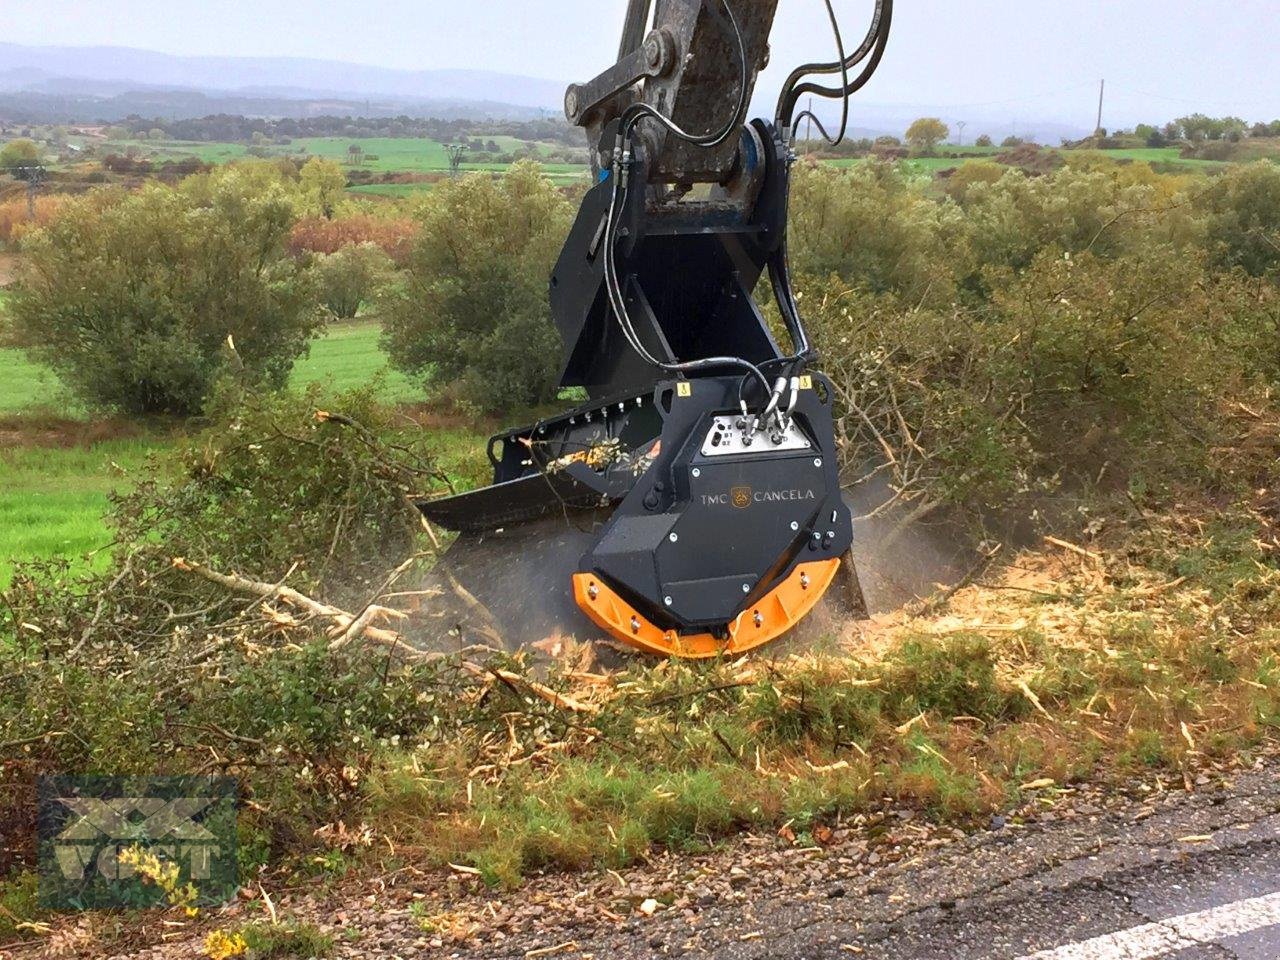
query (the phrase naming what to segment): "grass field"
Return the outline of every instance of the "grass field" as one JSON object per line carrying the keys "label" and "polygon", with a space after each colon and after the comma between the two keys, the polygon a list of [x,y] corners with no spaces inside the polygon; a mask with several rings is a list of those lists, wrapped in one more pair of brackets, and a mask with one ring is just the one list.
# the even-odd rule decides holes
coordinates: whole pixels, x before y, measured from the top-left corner
{"label": "grass field", "polygon": [[[1181,158],[1179,147],[1107,150],[1103,151],[1058,149],[1057,152],[1067,157],[1079,157],[1095,155],[1112,160],[1167,164],[1192,170],[1206,171],[1225,167],[1223,162]],[[960,153],[964,156],[916,157],[901,162],[914,173],[933,175],[940,171],[954,168],[971,162],[990,158],[1001,152],[1001,148],[955,147],[948,146],[943,148],[947,154]],[[828,165],[840,168],[847,168],[865,161],[860,158],[844,158],[825,161]]]}
{"label": "grass field", "polygon": [[[0,349],[0,589],[11,580],[12,559],[42,557],[80,558],[109,544],[109,534],[103,522],[110,492],[131,484],[145,465],[147,456],[170,446],[178,434],[173,426],[161,424],[134,436],[83,443],[76,441],[64,418],[83,419],[89,415],[81,408],[68,406],[53,373],[27,360],[20,350]],[[334,326],[312,345],[310,355],[295,366],[292,385],[322,384],[326,392],[339,392],[374,381],[388,402],[405,403],[423,400],[423,391],[390,367],[378,344],[379,326],[374,320]],[[481,425],[478,432],[462,428],[433,431],[434,446],[445,469],[466,479],[483,460],[483,442],[488,430]],[[55,410],[64,423],[45,427]]]}
{"label": "grass field", "polygon": [[379,345],[380,325],[375,321],[363,320],[332,327],[311,345],[310,354],[295,365],[291,385],[300,387],[319,382],[326,390],[344,391],[372,382],[377,382],[380,395],[389,402],[401,403],[424,399],[422,390],[401,373],[390,368],[387,357]]}
{"label": "grass field", "polygon": [[[170,442],[162,433],[157,436],[109,440],[82,447],[38,446],[13,446],[0,449],[0,590],[8,585],[12,572],[12,558],[79,558],[108,546],[109,535],[103,521],[111,491],[131,484],[145,466],[147,457]],[[106,562],[100,554],[96,562]]]}
{"label": "grass field", "polygon": [[[272,145],[265,148],[271,156],[291,157],[302,162],[313,156],[337,161],[345,166],[352,166],[350,148],[357,144],[363,152],[359,168],[377,173],[422,173],[447,172],[450,168],[448,155],[442,142],[424,138],[299,138],[286,145]],[[194,157],[206,163],[220,164],[250,157],[248,144],[162,140],[111,141],[100,148],[100,152],[125,152],[133,149],[138,155],[161,161]],[[562,163],[544,163],[545,171],[554,178],[577,178],[585,173],[586,167]],[[504,152],[518,151],[528,145],[510,136],[493,138]],[[550,143],[533,143],[535,158],[543,158],[563,147]],[[503,170],[508,165],[496,163],[468,163],[464,162],[462,170]]]}

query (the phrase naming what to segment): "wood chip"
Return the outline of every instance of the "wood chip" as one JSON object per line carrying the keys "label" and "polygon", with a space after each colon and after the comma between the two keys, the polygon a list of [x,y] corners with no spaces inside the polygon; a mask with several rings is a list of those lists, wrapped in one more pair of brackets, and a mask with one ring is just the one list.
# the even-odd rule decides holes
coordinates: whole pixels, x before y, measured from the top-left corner
{"label": "wood chip", "polygon": [[1021,785],[1021,789],[1030,791],[1039,790],[1054,786],[1056,781],[1049,778],[1035,780]]}
{"label": "wood chip", "polygon": [[549,956],[569,950],[577,949],[579,945],[577,941],[568,941],[554,946],[541,948],[532,949],[525,952],[524,956],[527,958],[533,958]]}
{"label": "wood chip", "polygon": [[1102,557],[1098,554],[1064,540],[1051,536],[1047,536],[1043,539],[1048,543],[1098,563],[1102,563]]}
{"label": "wood chip", "polygon": [[1040,714],[1052,720],[1051,716],[1042,704],[1034,692],[1030,689],[1025,680],[1019,679],[1015,681],[1015,686]]}
{"label": "wood chip", "polygon": [[1212,835],[1191,835],[1183,837],[1177,839],[1179,843],[1195,844],[1209,842],[1213,839]]}
{"label": "wood chip", "polygon": [[481,876],[481,871],[475,868],[457,864],[450,862],[448,865],[450,869],[458,873],[473,876]]}
{"label": "wood chip", "polygon": [[1195,752],[1196,748],[1194,740],[1187,724],[1185,721],[1180,723],[1181,734],[1191,750]]}
{"label": "wood chip", "polygon": [[901,735],[909,733],[912,728],[925,720],[925,713],[922,712],[912,719],[901,725],[896,728],[896,732]]}

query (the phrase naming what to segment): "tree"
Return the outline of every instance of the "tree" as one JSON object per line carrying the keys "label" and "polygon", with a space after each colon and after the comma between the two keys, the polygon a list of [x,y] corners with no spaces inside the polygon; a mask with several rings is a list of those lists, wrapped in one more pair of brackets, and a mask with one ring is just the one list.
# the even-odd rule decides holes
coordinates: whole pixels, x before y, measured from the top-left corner
{"label": "tree", "polygon": [[316,265],[319,301],[337,321],[354,319],[362,308],[370,303],[394,274],[394,265],[389,256],[373,242],[347,246],[329,255],[318,255]]}
{"label": "tree", "polygon": [[312,157],[303,166],[300,172],[300,188],[310,213],[318,214],[326,219],[332,219],[338,203],[342,198],[347,186],[347,178],[338,162],[319,157]]}
{"label": "tree", "polygon": [[177,189],[154,183],[133,194],[91,195],[70,205],[53,224],[24,243],[30,269],[10,308],[14,326],[36,360],[51,366],[73,393],[94,406],[137,414],[191,415],[200,412],[216,381],[233,372],[245,385],[282,386],[296,357],[303,353],[322,320],[307,273],[285,250],[295,215],[292,201],[281,185],[261,187],[250,172],[231,167],[212,175],[193,177]]}
{"label": "tree", "polygon": [[975,142],[975,145],[979,147],[989,148],[993,146],[993,138],[988,134],[981,134]]}
{"label": "tree", "polygon": [[550,316],[546,284],[574,213],[571,204],[534,162],[521,161],[499,180],[482,173],[441,182],[417,208],[422,230],[406,262],[406,280],[392,288],[383,299],[384,345],[395,366],[433,386],[450,386],[459,397],[486,411],[499,412],[518,406],[554,399],[562,346]]}
{"label": "tree", "polygon": [[38,145],[29,139],[17,139],[7,143],[0,150],[0,168],[11,170],[20,167],[39,163],[41,155]]}
{"label": "tree", "polygon": [[906,140],[913,149],[920,153],[932,153],[940,143],[944,142],[950,135],[950,128],[938,118],[920,118],[911,125],[906,134]]}

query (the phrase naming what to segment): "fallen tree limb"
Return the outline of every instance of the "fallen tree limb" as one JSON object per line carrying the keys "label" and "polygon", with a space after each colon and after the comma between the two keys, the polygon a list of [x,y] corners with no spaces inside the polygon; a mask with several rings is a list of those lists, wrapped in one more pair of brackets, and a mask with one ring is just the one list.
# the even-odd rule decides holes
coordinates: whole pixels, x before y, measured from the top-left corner
{"label": "fallen tree limb", "polygon": [[404,619],[408,616],[401,611],[375,605],[371,605],[358,616],[342,609],[313,599],[290,587],[252,580],[238,575],[219,573],[201,565],[181,558],[173,558],[172,563],[174,568],[194,575],[237,593],[260,596],[266,599],[278,599],[321,618],[331,621],[338,636],[332,646],[336,648],[361,638],[403,649],[406,655],[416,656],[417,652],[406,646],[399,632],[373,626],[373,621],[380,618],[391,619]]}

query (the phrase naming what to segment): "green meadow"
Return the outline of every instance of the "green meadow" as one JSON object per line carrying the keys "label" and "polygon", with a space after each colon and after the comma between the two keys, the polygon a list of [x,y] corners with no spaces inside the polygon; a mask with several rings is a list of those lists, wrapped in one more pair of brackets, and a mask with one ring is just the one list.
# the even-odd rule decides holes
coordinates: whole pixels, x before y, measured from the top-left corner
{"label": "green meadow", "polygon": [[[428,138],[363,138],[322,137],[293,139],[289,144],[273,144],[261,148],[268,156],[288,157],[303,162],[312,157],[331,159],[351,168],[357,168],[377,173],[441,173],[450,171],[449,155],[443,143]],[[100,153],[133,151],[137,155],[159,161],[195,158],[205,163],[218,164],[227,163],[254,155],[249,144],[244,143],[165,140],[124,140],[110,142],[98,148]],[[543,159],[564,147],[550,143],[527,143],[512,137],[484,137],[485,141],[493,139],[504,153],[531,148],[534,159]],[[556,178],[576,178],[585,174],[585,167],[573,164],[543,162],[546,172]],[[500,171],[506,169],[507,163],[467,163],[464,158],[463,171]],[[351,153],[352,146],[358,146],[361,152],[358,156]]]}

